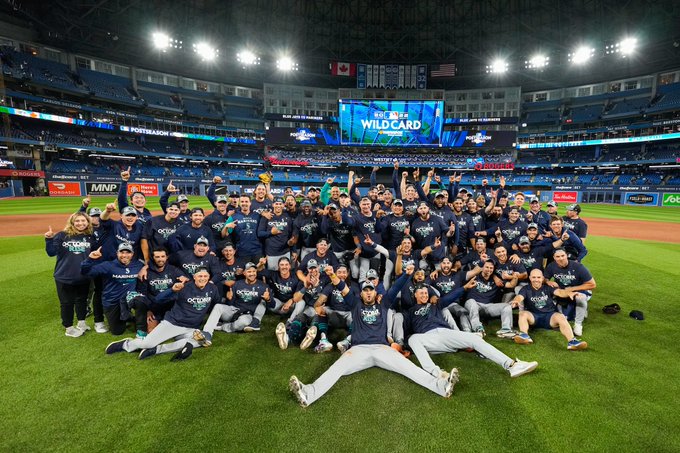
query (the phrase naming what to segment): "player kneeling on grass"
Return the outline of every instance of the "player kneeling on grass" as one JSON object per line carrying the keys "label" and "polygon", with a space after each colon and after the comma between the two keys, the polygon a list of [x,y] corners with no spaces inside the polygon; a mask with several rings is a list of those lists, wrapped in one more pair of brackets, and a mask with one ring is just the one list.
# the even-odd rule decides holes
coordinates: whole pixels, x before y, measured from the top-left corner
{"label": "player kneeling on grass", "polygon": [[517,377],[532,371],[538,366],[538,362],[525,362],[518,359],[513,360],[509,357],[485,341],[478,334],[467,332],[457,331],[450,328],[441,311],[445,307],[460,297],[465,290],[470,290],[476,286],[476,277],[473,277],[465,286],[452,291],[440,299],[436,298],[430,298],[427,287],[423,285],[416,288],[415,295],[416,305],[408,309],[404,315],[404,323],[406,330],[413,333],[410,337],[408,343],[424,370],[436,377],[446,376],[446,372],[441,370],[431,359],[429,353],[439,354],[449,352],[456,352],[460,349],[472,349],[507,370],[511,377]]}
{"label": "player kneeling on grass", "polygon": [[[139,356],[140,360],[162,353],[177,352],[173,359],[185,359],[190,356],[194,347],[211,345],[211,335],[200,330],[200,326],[210,306],[220,301],[219,289],[210,281],[210,274],[206,268],[200,268],[193,274],[193,282],[185,283],[179,282],[161,293],[156,298],[157,303],[175,299],[174,305],[155,329],[144,338],[126,339],[109,344],[105,351],[108,355],[119,352],[133,352],[141,349]],[[170,339],[175,339],[172,343],[161,344]]]}
{"label": "player kneeling on grass", "polygon": [[[306,385],[302,384],[296,376],[292,376],[289,381],[289,387],[303,407],[310,405],[322,396],[343,376],[373,367],[378,367],[398,373],[445,398],[449,398],[459,377],[457,368],[452,369],[447,378],[435,377],[413,363],[389,346],[387,339],[387,312],[394,303],[397,296],[414,271],[414,265],[409,265],[404,273],[394,284],[380,302],[376,302],[376,290],[371,282],[363,282],[361,294],[353,296],[348,302],[353,316],[352,346],[325,372],[314,383]],[[342,291],[344,282],[340,282],[337,288]]]}
{"label": "player kneeling on grass", "polygon": [[552,329],[559,327],[561,333],[568,341],[567,350],[581,350],[587,348],[587,343],[576,338],[566,317],[557,311],[557,307],[553,298],[560,297],[574,299],[575,292],[563,289],[556,289],[544,283],[544,277],[541,269],[533,269],[530,274],[530,284],[523,287],[511,302],[513,307],[520,307],[518,326],[521,333],[513,338],[516,344],[529,344],[534,342],[528,334],[529,325],[537,328]]}

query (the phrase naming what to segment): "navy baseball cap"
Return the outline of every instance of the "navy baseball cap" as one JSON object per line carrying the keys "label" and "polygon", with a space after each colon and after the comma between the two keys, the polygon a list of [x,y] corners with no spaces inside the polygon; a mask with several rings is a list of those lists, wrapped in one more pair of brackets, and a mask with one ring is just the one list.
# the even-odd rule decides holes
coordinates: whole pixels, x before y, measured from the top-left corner
{"label": "navy baseball cap", "polygon": [[229,198],[239,198],[240,196],[239,192],[233,191],[229,194]]}
{"label": "navy baseball cap", "polygon": [[459,193],[468,193],[468,190],[464,188],[461,188],[459,191]]}
{"label": "navy baseball cap", "polygon": [[273,203],[284,203],[284,201],[282,197],[276,197],[275,199],[274,197]]}
{"label": "navy baseball cap", "polygon": [[132,215],[137,216],[138,214],[135,208],[131,206],[127,206],[121,211],[122,216],[128,216]]}
{"label": "navy baseball cap", "polygon": [[349,197],[349,194],[346,192],[341,192],[339,196],[342,197]]}
{"label": "navy baseball cap", "polygon": [[222,202],[226,203],[228,201],[226,196],[224,195],[218,195],[216,198],[216,203],[220,203]]}
{"label": "navy baseball cap", "polygon": [[581,212],[581,207],[578,205],[580,204],[572,204],[568,206],[567,206],[566,210],[569,211],[573,211],[579,213]]}
{"label": "navy baseball cap", "polygon": [[329,203],[328,206],[329,209],[332,210],[337,210],[338,208],[337,204],[335,203]]}
{"label": "navy baseball cap", "polygon": [[530,199],[530,203],[538,203],[540,202],[538,198],[537,197],[533,197]]}
{"label": "navy baseball cap", "polygon": [[92,217],[100,216],[101,214],[101,209],[99,208],[94,207],[89,210],[89,216]]}
{"label": "navy baseball cap", "polygon": [[119,252],[123,251],[127,251],[131,253],[134,253],[134,250],[133,245],[127,242],[122,242],[124,243],[120,243],[117,249]]}
{"label": "navy baseball cap", "polygon": [[201,236],[196,240],[195,244],[200,244],[209,245],[209,242],[207,238],[203,236]]}
{"label": "navy baseball cap", "polygon": [[186,195],[182,194],[177,196],[177,202],[189,202],[188,197]]}
{"label": "navy baseball cap", "polygon": [[435,198],[440,197],[445,197],[447,194],[447,192],[441,190],[437,192],[436,191]]}

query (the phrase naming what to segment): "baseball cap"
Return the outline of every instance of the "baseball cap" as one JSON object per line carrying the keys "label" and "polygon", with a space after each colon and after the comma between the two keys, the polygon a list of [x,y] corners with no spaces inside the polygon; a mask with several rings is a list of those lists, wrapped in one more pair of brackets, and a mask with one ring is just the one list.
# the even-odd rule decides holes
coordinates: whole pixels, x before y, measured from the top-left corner
{"label": "baseball cap", "polygon": [[310,259],[307,264],[307,266],[306,266],[308,270],[314,268],[318,268],[318,262],[314,259]]}
{"label": "baseball cap", "polygon": [[253,262],[249,262],[245,264],[244,269],[245,270],[247,270],[253,268],[257,268],[256,264],[253,263]]}
{"label": "baseball cap", "polygon": [[[177,202],[183,202],[183,201],[187,202],[189,201],[187,196],[183,194],[177,196]],[[219,196],[218,197],[219,199]]]}
{"label": "baseball cap", "polygon": [[349,197],[349,194],[345,192],[341,192],[339,196],[342,197]]}
{"label": "baseball cap", "polygon": [[312,206],[311,202],[308,200],[306,199],[302,201],[300,205],[303,207],[306,206]]}
{"label": "baseball cap", "polygon": [[429,206],[429,204],[425,201],[420,201],[417,206],[419,209],[419,207],[424,205],[425,206]]}
{"label": "baseball cap", "polygon": [[216,198],[216,203],[224,202],[225,204],[228,201],[226,196],[224,195],[218,195]]}
{"label": "baseball cap", "polygon": [[369,269],[366,274],[366,279],[370,279],[379,278],[378,273],[373,269]]}
{"label": "baseball cap", "polygon": [[527,227],[527,231],[529,229],[538,229],[538,225],[537,224],[532,222],[533,223],[529,223]]}
{"label": "baseball cap", "polygon": [[374,289],[375,289],[375,287],[373,283],[370,281],[368,280],[363,282],[361,288],[362,290],[367,288]]}
{"label": "baseball cap", "polygon": [[201,236],[196,240],[195,244],[200,244],[209,245],[209,242],[207,238],[203,236]]}
{"label": "baseball cap", "polygon": [[445,197],[447,193],[445,191],[441,190],[437,192],[436,191],[435,198],[438,197]]}
{"label": "baseball cap", "polygon": [[89,216],[91,217],[100,216],[101,214],[101,209],[99,208],[94,207],[89,210]]}
{"label": "baseball cap", "polygon": [[457,192],[462,193],[468,193],[468,190],[464,188],[462,188]]}
{"label": "baseball cap", "polygon": [[581,211],[581,208],[579,204],[572,204],[566,207],[567,211],[574,211],[578,213],[582,212]]}
{"label": "baseball cap", "polygon": [[630,317],[637,320],[644,320],[644,315],[642,311],[636,310],[632,310],[629,314]]}
{"label": "baseball cap", "polygon": [[403,206],[403,201],[400,199],[396,199],[391,203],[394,205],[399,205]]}
{"label": "baseball cap", "polygon": [[553,200],[550,200],[547,204],[548,207],[557,207],[557,203]]}
{"label": "baseball cap", "polygon": [[314,186],[310,186],[308,189],[308,193],[310,191],[314,191],[319,190],[318,188]]}
{"label": "baseball cap", "polygon": [[327,238],[323,237],[322,237],[318,239],[316,243],[317,244],[324,242],[324,243],[329,244],[329,242]]}
{"label": "baseball cap", "polygon": [[539,199],[536,197],[531,197],[530,202],[531,203],[539,203]]}
{"label": "baseball cap", "polygon": [[525,244],[530,244],[530,241],[528,237],[526,236],[521,236],[519,240],[519,243],[520,245]]}
{"label": "baseball cap", "polygon": [[122,211],[122,216],[127,216],[132,215],[137,216],[137,212],[135,208],[131,206],[126,206]]}
{"label": "baseball cap", "polygon": [[284,201],[282,197],[275,197],[273,201],[273,203],[284,203]]}
{"label": "baseball cap", "polygon": [[229,195],[230,198],[239,198],[240,196],[240,194],[238,192],[234,191],[232,191]]}
{"label": "baseball cap", "polygon": [[338,209],[338,205],[335,203],[329,203],[328,206],[328,208],[332,210],[336,210]]}
{"label": "baseball cap", "polygon": [[127,242],[122,242],[124,243],[120,243],[117,249],[119,252],[122,251],[128,251],[132,253],[134,252],[133,245]]}

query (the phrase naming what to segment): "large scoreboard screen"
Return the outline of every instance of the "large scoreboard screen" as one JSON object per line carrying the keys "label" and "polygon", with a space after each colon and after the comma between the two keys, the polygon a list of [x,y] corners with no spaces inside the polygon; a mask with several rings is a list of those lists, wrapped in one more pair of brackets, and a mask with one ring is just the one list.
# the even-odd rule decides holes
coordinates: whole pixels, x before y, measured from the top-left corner
{"label": "large scoreboard screen", "polygon": [[441,146],[441,137],[444,120],[444,101],[381,100],[353,100],[339,99],[339,112],[340,136],[342,145],[380,146]]}

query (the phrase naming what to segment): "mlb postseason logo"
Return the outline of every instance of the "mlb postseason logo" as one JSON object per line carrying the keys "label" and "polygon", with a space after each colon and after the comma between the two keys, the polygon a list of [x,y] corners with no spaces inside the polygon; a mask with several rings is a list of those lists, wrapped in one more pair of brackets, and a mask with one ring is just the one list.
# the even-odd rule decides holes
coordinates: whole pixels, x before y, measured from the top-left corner
{"label": "mlb postseason logo", "polygon": [[662,202],[662,206],[665,206],[680,207],[680,194],[668,193],[664,193],[663,196]]}

